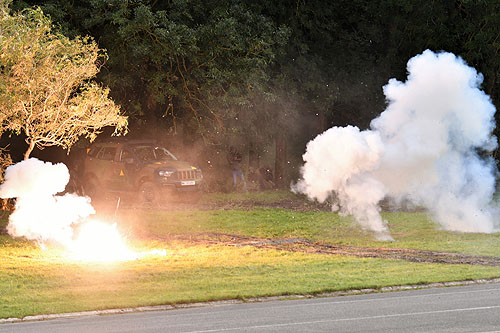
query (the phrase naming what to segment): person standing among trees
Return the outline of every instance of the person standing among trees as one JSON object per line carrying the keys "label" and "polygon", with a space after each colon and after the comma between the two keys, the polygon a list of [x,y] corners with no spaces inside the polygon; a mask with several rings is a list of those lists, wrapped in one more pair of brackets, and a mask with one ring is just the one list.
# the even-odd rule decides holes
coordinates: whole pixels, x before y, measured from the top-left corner
{"label": "person standing among trees", "polygon": [[242,157],[241,155],[234,146],[231,146],[227,157],[229,164],[230,165],[232,169],[233,183],[233,190],[236,190],[237,186],[238,178],[240,178],[242,185],[244,190],[247,191],[246,181],[245,180],[241,167]]}

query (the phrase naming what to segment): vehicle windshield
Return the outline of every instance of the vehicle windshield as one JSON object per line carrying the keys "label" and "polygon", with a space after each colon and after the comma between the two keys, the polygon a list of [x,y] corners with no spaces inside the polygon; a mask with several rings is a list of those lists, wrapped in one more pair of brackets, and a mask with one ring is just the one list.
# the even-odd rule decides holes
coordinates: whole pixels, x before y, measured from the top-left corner
{"label": "vehicle windshield", "polygon": [[134,150],[137,158],[144,161],[166,161],[177,160],[177,158],[170,152],[166,149],[162,147],[157,146],[153,146],[147,145],[149,146],[136,146]]}

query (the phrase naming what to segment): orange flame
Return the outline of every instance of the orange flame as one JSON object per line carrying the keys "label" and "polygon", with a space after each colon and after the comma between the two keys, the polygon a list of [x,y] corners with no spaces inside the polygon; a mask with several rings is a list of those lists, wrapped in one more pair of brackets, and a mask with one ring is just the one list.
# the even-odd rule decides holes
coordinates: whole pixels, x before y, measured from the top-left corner
{"label": "orange flame", "polygon": [[140,259],[147,255],[157,255],[166,256],[166,250],[156,250],[148,252],[135,252],[128,247],[125,241],[116,228],[116,223],[112,224],[103,223],[95,220],[92,220],[80,226],[78,235],[68,247],[69,252],[69,258],[73,260],[91,262],[106,262],[127,261]]}

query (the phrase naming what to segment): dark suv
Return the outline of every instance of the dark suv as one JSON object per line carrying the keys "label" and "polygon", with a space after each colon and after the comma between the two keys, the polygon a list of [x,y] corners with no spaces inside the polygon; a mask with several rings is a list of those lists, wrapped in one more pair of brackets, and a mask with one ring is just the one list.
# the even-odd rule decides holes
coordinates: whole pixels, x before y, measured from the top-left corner
{"label": "dark suv", "polygon": [[83,179],[83,188],[86,194],[95,199],[99,197],[105,192],[126,192],[131,194],[143,204],[155,205],[173,197],[193,202],[199,199],[203,182],[202,170],[187,162],[178,160],[173,154],[166,149],[150,141],[136,141],[113,141],[93,144],[87,151],[80,166],[79,174]]}

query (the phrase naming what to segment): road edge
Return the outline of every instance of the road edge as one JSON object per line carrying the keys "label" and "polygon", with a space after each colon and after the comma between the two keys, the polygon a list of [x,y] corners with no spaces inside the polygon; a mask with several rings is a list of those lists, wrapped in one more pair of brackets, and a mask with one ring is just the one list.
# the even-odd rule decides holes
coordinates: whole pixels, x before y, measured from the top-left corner
{"label": "road edge", "polygon": [[364,294],[387,292],[410,290],[471,285],[500,283],[500,278],[485,279],[469,280],[446,282],[438,282],[426,284],[420,284],[382,287],[378,288],[368,288],[348,290],[314,294],[273,296],[226,300],[165,305],[147,306],[122,308],[76,312],[53,314],[47,314],[28,316],[21,318],[12,318],[0,319],[0,325],[13,323],[37,321],[94,316],[120,314],[141,312],[160,311],[164,311],[180,309],[195,308],[236,304],[274,301],[283,300],[311,298],[330,297],[346,296]]}

